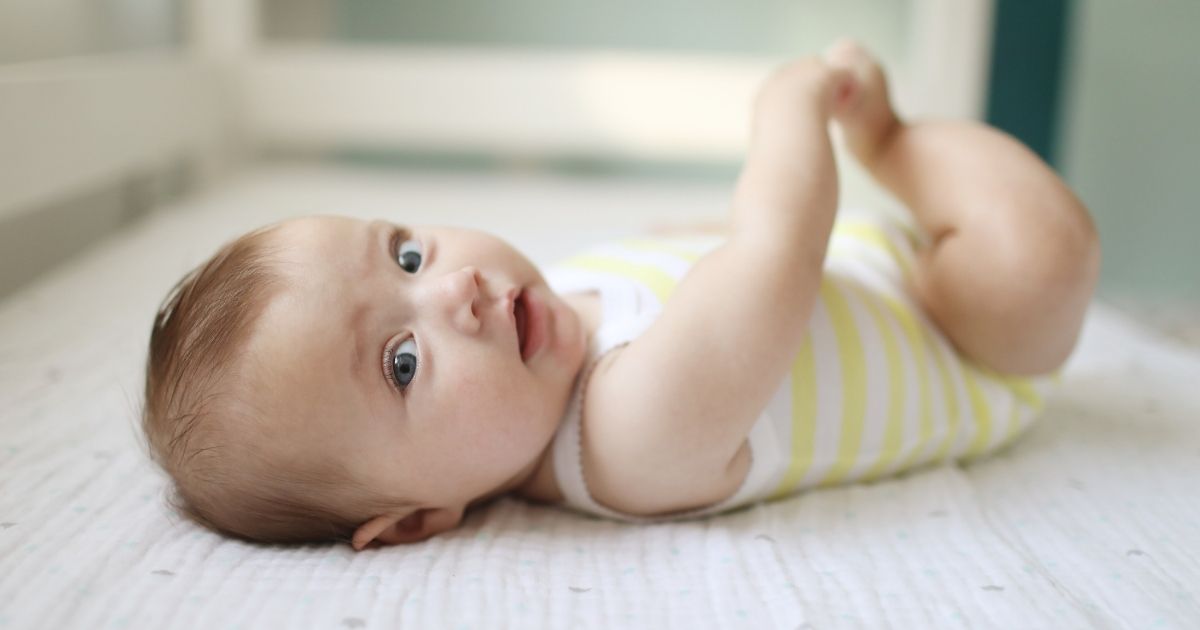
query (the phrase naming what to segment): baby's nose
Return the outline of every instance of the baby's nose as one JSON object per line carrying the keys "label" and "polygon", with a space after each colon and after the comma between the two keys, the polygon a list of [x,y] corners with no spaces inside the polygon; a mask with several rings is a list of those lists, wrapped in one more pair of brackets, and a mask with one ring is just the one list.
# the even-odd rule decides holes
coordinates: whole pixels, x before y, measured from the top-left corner
{"label": "baby's nose", "polygon": [[480,287],[482,280],[480,271],[475,266],[466,266],[459,270],[449,275],[449,281],[452,285],[450,290],[457,296],[465,300],[474,300],[480,292]]}
{"label": "baby's nose", "polygon": [[466,266],[458,270],[444,275],[438,283],[436,293],[441,313],[455,327],[465,332],[476,332],[480,326],[476,309],[481,295],[480,286],[483,280],[479,271],[475,266]]}

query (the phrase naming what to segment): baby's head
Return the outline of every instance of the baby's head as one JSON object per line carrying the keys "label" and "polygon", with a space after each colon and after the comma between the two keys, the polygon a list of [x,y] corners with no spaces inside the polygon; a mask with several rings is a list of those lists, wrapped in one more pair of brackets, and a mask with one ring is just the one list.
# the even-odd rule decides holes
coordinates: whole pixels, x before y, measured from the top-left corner
{"label": "baby's head", "polygon": [[175,481],[175,505],[182,513],[214,531],[260,542],[352,541],[357,549],[373,541],[385,544],[416,541],[456,526],[470,503],[524,486],[544,469],[549,444],[562,415],[586,348],[584,329],[577,314],[550,289],[530,261],[501,240],[481,232],[451,228],[411,228],[345,218],[313,217],[272,225],[237,238],[178,284],[158,314],[151,336],[143,423],[153,457]]}

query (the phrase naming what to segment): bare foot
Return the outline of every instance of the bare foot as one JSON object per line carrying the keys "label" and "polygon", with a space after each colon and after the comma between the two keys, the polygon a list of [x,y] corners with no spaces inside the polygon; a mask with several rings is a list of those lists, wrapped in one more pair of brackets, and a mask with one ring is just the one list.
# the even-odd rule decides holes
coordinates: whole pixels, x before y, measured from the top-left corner
{"label": "bare foot", "polygon": [[824,57],[829,66],[849,70],[856,80],[855,89],[851,90],[845,102],[839,104],[834,111],[834,118],[841,127],[850,150],[861,163],[869,168],[903,123],[897,117],[890,102],[886,78],[883,69],[873,55],[854,40],[843,39],[837,41],[826,50]]}

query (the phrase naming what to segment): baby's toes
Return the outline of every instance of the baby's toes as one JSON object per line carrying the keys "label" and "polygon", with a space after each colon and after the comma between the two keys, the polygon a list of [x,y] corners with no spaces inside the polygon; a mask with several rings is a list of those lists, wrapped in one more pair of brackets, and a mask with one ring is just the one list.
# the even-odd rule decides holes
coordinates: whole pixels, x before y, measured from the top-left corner
{"label": "baby's toes", "polygon": [[854,73],[864,91],[886,97],[886,85],[883,70],[877,59],[869,50],[853,39],[845,38],[837,41],[825,51],[824,57],[829,66],[844,68]]}
{"label": "baby's toes", "polygon": [[843,101],[835,101],[834,117],[842,127],[847,143],[854,154],[866,164],[881,149],[881,144],[899,122],[889,100],[886,78],[878,61],[867,49],[852,39],[841,39],[830,46],[824,53],[825,62],[831,67],[843,69],[854,77],[853,88]]}

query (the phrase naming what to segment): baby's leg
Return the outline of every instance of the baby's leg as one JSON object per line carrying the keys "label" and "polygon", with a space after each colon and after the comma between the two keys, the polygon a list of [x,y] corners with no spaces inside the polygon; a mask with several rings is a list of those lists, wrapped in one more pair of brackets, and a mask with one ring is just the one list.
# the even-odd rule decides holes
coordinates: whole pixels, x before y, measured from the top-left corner
{"label": "baby's leg", "polygon": [[908,206],[933,240],[919,254],[914,288],[925,310],[959,349],[978,362],[1004,373],[1037,374],[1057,369],[1073,349],[1098,274],[1099,242],[1087,210],[1058,177],[1034,154],[1009,136],[980,124],[947,122],[908,124],[899,121],[892,110],[882,69],[869,53],[852,42],[843,41],[826,53],[829,63],[853,68],[861,80],[856,102],[837,117],[851,150],[877,180]]}

